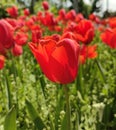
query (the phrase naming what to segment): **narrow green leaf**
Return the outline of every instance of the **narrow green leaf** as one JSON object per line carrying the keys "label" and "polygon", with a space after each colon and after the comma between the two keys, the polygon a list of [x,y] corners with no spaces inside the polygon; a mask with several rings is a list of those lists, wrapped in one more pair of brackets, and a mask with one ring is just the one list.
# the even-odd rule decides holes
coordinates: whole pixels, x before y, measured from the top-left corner
{"label": "narrow green leaf", "polygon": [[104,82],[106,82],[106,78],[104,74],[104,71],[99,61],[97,59],[95,60],[100,73],[102,78]]}
{"label": "narrow green leaf", "polygon": [[58,89],[56,96],[56,101],[57,99],[56,103],[57,103],[55,111],[55,130],[58,130],[59,125],[59,121],[58,121],[60,117],[60,113],[63,108],[64,102],[63,98],[64,94],[61,88],[61,86],[59,86]]}
{"label": "narrow green leaf", "polygon": [[31,118],[33,121],[35,125],[38,130],[43,130],[43,128],[47,128],[46,127],[42,120],[38,115],[35,109],[31,103],[27,100],[26,101],[26,105]]}
{"label": "narrow green leaf", "polygon": [[4,130],[16,130],[17,129],[16,126],[16,108],[13,106],[10,110],[6,116],[4,124]]}
{"label": "narrow green leaf", "polygon": [[12,101],[10,89],[10,85],[9,80],[7,74],[5,76],[6,91],[8,103],[8,110],[10,110],[12,105]]}
{"label": "narrow green leaf", "polygon": [[61,129],[62,130],[68,130],[67,127],[67,116],[65,112],[65,114],[62,122]]}

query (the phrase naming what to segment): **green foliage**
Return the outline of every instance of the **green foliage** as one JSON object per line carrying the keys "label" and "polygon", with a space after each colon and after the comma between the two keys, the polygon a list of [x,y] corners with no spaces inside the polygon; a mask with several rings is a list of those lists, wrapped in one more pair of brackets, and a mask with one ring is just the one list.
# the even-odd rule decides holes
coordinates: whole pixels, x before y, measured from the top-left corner
{"label": "green foliage", "polygon": [[[100,38],[100,34],[96,31],[96,35],[92,43],[96,43],[98,47],[98,57],[93,60],[87,60],[87,62],[79,67],[79,70],[77,78],[74,82],[68,85],[68,101],[65,100],[66,94],[64,90],[62,85],[53,83],[49,81],[42,73],[40,68],[35,59],[29,50],[28,45],[24,46],[24,53],[19,57],[14,57],[8,54],[8,59],[6,63],[4,70],[0,70],[0,130],[4,129],[5,130],[40,130],[44,129],[51,130],[65,130],[67,126],[67,122],[70,122],[71,126],[71,130],[116,130],[116,68],[116,50],[111,49],[106,45],[101,42]],[[53,33],[46,29],[45,35]],[[69,108],[66,112],[66,104],[69,104]],[[67,121],[68,116],[70,116],[70,121]],[[81,6],[85,9],[86,4]],[[89,8],[91,7],[87,7],[86,13]],[[66,113],[68,110],[68,114]]]}
{"label": "green foliage", "polygon": [[5,9],[5,5],[4,7],[0,2],[0,19],[3,18],[9,17],[8,16],[8,14]]}
{"label": "green foliage", "polygon": [[101,5],[98,6],[98,5],[100,1],[101,0],[94,0],[92,4],[91,11],[90,13],[96,12],[100,12],[101,8]]}
{"label": "green foliage", "polygon": [[5,118],[4,126],[4,130],[16,130],[17,129],[16,126],[16,108],[13,106],[8,113]]}
{"label": "green foliage", "polygon": [[34,123],[36,128],[39,130],[43,130],[45,127],[45,126],[42,120],[38,115],[35,109],[31,103],[27,100],[26,101],[26,105],[31,118]]}

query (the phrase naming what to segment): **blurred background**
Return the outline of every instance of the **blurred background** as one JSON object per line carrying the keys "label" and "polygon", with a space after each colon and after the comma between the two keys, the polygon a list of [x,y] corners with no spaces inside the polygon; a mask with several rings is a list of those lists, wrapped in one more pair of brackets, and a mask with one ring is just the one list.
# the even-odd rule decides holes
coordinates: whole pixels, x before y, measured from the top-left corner
{"label": "blurred background", "polygon": [[[81,13],[86,17],[90,16],[89,15],[89,14],[94,13],[101,17],[102,18],[110,17],[111,16],[115,16],[116,14],[116,1],[114,0],[47,0],[50,4],[52,8],[51,8],[53,11],[63,8],[67,9],[65,10],[75,9],[77,13]],[[2,14],[4,11],[2,12],[1,10],[5,10],[3,9],[7,6],[10,6],[14,4],[18,6],[20,8],[29,8],[31,12],[31,13],[35,13],[37,11],[41,8],[41,4],[39,7],[39,3],[43,1],[44,0],[1,0],[0,2],[0,11],[1,11],[0,15],[3,15],[4,18],[4,15]]]}

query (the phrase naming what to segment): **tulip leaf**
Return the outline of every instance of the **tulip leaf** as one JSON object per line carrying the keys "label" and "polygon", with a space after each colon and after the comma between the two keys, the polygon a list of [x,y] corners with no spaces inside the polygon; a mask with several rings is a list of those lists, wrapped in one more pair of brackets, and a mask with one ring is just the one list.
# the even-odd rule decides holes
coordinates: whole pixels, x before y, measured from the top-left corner
{"label": "tulip leaf", "polygon": [[42,120],[38,115],[38,114],[32,104],[27,100],[26,101],[26,105],[30,116],[35,125],[38,130],[43,130],[43,128],[47,128],[46,127]]}
{"label": "tulip leaf", "polygon": [[[67,116],[65,112],[65,114],[62,122],[61,129],[61,130],[65,130],[67,127],[67,117],[66,119]],[[67,128],[67,130],[68,130],[68,129]]]}
{"label": "tulip leaf", "polygon": [[16,130],[17,129],[16,126],[16,108],[13,106],[10,110],[6,116],[4,124],[4,130]]}

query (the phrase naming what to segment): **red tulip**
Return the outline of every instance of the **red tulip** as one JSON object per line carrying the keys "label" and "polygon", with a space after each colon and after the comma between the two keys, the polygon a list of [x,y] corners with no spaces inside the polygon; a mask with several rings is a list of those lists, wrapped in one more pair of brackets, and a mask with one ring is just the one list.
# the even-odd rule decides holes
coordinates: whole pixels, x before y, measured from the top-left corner
{"label": "red tulip", "polygon": [[75,20],[76,16],[76,14],[75,10],[71,9],[73,10],[69,10],[71,11],[67,12],[66,17],[67,20]]}
{"label": "red tulip", "polygon": [[83,43],[88,44],[93,40],[94,36],[94,28],[92,22],[88,20],[81,20],[77,26],[75,28],[75,30],[74,30],[77,36],[76,36],[78,40],[82,42]]}
{"label": "red tulip", "polygon": [[43,40],[41,40],[39,44],[36,46],[35,44],[31,43],[30,42],[29,46],[31,50],[38,62],[43,72],[50,81],[51,79],[51,81],[63,84],[71,83],[76,78],[78,69],[78,65],[79,53],[80,47],[78,43],[73,40],[71,40],[67,38],[63,39],[58,42],[55,41],[51,39]]}
{"label": "red tulip", "polygon": [[43,1],[45,2],[42,2],[42,7],[43,5],[44,10],[48,10],[49,9],[49,5],[47,1]]}
{"label": "red tulip", "polygon": [[90,14],[89,17],[90,20],[98,24],[101,22],[99,17],[94,14]]}
{"label": "red tulip", "polygon": [[24,15],[29,16],[30,14],[30,13],[29,9],[24,9]]}
{"label": "red tulip", "polygon": [[60,9],[58,13],[59,13],[58,20],[66,20],[66,13],[65,9]]}
{"label": "red tulip", "polygon": [[76,21],[78,24],[82,19],[83,21],[84,17],[82,13],[78,13],[76,16],[75,22]]}
{"label": "red tulip", "polygon": [[15,44],[11,51],[13,52],[11,53],[15,56],[20,56],[23,52],[22,46],[21,46],[17,44]]}
{"label": "red tulip", "polygon": [[11,6],[13,7],[10,7],[6,9],[10,16],[14,18],[17,18],[18,14],[18,10],[16,6]]}
{"label": "red tulip", "polygon": [[97,52],[96,51],[97,47],[94,43],[94,45],[88,45],[90,46],[83,45],[81,48],[79,59],[81,64],[84,64],[85,63],[87,59],[93,59],[97,57]]}
{"label": "red tulip", "polygon": [[114,18],[109,18],[109,26],[112,28],[116,28],[116,17],[112,17]]}
{"label": "red tulip", "polygon": [[17,33],[14,39],[15,39],[16,44],[21,45],[21,46],[26,44],[26,43],[28,39],[28,38],[27,34],[26,34],[22,32],[17,32]]}
{"label": "red tulip", "polygon": [[12,47],[14,43],[13,36],[14,29],[8,22],[3,19],[1,20],[0,21],[0,45],[1,43],[3,47],[9,49],[7,48],[11,48]]}
{"label": "red tulip", "polygon": [[0,70],[3,69],[5,62],[5,57],[2,55],[0,55]]}
{"label": "red tulip", "polygon": [[42,31],[40,30],[35,30],[33,31],[32,32],[32,42],[37,43],[38,43],[39,40],[42,36]]}
{"label": "red tulip", "polygon": [[114,49],[116,48],[116,29],[108,29],[103,33],[101,34],[101,38],[103,42],[109,46]]}

